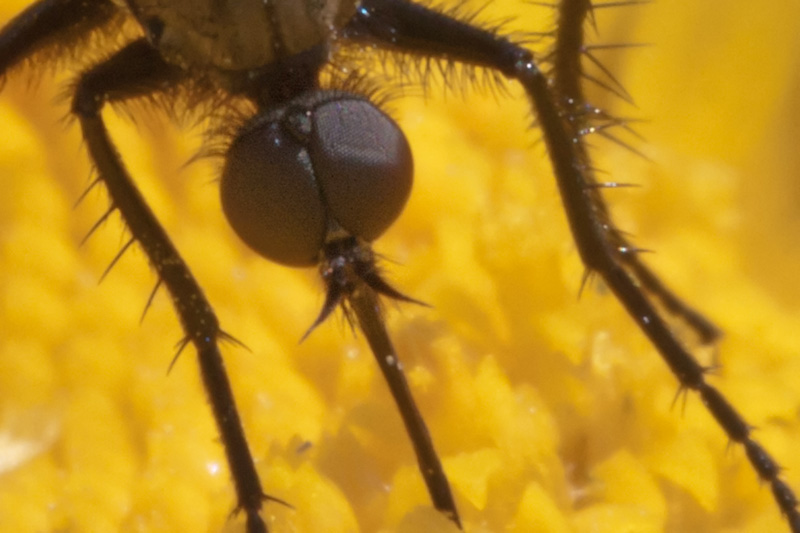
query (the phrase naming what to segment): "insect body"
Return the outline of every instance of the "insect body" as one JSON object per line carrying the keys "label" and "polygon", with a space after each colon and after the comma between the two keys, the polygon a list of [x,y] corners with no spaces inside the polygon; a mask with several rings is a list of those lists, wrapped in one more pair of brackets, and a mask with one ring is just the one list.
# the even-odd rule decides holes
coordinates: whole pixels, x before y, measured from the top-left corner
{"label": "insect body", "polygon": [[[408,340],[402,341],[404,346],[410,345],[410,349],[400,349],[401,354],[412,352],[410,357],[414,357],[413,352],[418,351],[422,353],[421,357],[425,355],[430,355],[432,361],[439,361],[433,366],[438,369],[439,374],[437,382],[443,384],[443,388],[451,401],[461,399],[462,405],[466,400],[458,393],[472,392],[474,397],[478,398],[477,402],[487,401],[486,399],[489,395],[489,390],[496,391],[492,394],[497,395],[506,390],[509,397],[502,401],[498,401],[498,405],[508,407],[512,406],[511,398],[518,398],[520,410],[518,414],[519,418],[506,427],[514,428],[525,436],[525,441],[536,442],[535,446],[541,446],[550,450],[550,452],[536,452],[540,454],[532,459],[528,454],[535,454],[524,446],[521,447],[523,460],[520,464],[524,466],[521,468],[509,468],[509,465],[514,464],[511,460],[514,456],[505,455],[505,452],[499,452],[496,450],[508,450],[507,444],[514,441],[520,440],[514,432],[507,429],[506,431],[500,431],[501,427],[497,425],[498,415],[485,417],[471,416],[467,415],[466,418],[460,424],[457,417],[451,422],[444,421],[444,427],[452,426],[451,436],[440,439],[436,439],[436,429],[434,429],[434,439],[438,442],[445,441],[439,445],[443,447],[443,453],[446,461],[449,458],[455,472],[465,472],[471,469],[480,468],[487,472],[484,476],[484,482],[488,492],[493,493],[497,492],[496,484],[504,484],[499,480],[502,480],[503,472],[508,472],[527,471],[525,475],[515,478],[520,480],[533,478],[538,480],[543,479],[551,481],[544,482],[545,486],[549,484],[558,484],[552,481],[552,478],[560,478],[560,476],[554,474],[540,473],[536,472],[542,469],[547,469],[541,464],[552,464],[547,462],[552,460],[552,451],[558,449],[557,443],[553,439],[548,440],[546,432],[541,429],[548,426],[546,423],[539,426],[537,430],[532,430],[531,419],[523,416],[523,413],[529,413],[536,412],[540,406],[538,401],[531,396],[535,390],[547,390],[548,381],[552,384],[555,380],[561,379],[568,383],[568,378],[560,378],[549,375],[542,375],[530,368],[532,360],[539,361],[540,359],[537,354],[542,348],[543,343],[541,339],[537,340],[535,335],[531,336],[529,322],[534,316],[523,314],[518,316],[526,317],[520,320],[526,324],[522,327],[512,321],[511,325],[503,319],[498,317],[497,312],[484,312],[478,315],[478,323],[489,324],[490,336],[501,343],[509,343],[517,348],[510,350],[517,352],[515,358],[502,354],[492,357],[481,351],[473,352],[476,359],[473,364],[459,363],[454,363],[451,358],[453,350],[447,347],[449,337],[443,335],[436,331],[431,332],[428,336],[423,338],[422,347],[418,346],[419,341]],[[339,464],[340,462],[325,455],[325,450],[318,452],[315,450],[323,445],[318,444],[320,440],[318,436],[320,433],[327,434],[318,427],[307,429],[307,432],[297,432],[297,435],[312,435],[311,439],[300,437],[300,442],[295,443],[295,446],[290,446],[289,437],[286,438],[283,451],[275,452],[269,452],[270,456],[262,462],[257,459],[261,477],[267,480],[267,487],[266,492],[272,496],[279,497],[288,501],[294,505],[298,510],[296,513],[298,517],[313,516],[317,512],[321,513],[319,505],[311,498],[304,506],[305,498],[310,498],[307,493],[324,490],[327,486],[325,480],[329,478],[336,479],[339,481],[341,487],[350,487],[353,482],[352,478],[358,475],[364,475],[370,471],[361,464],[357,462],[349,469]],[[456,256],[462,258],[462,261],[447,265],[450,268],[441,268],[441,265],[437,265],[442,270],[448,275],[452,274],[456,277],[465,277],[468,281],[463,288],[452,297],[452,304],[445,303],[444,307],[452,307],[456,308],[469,309],[463,305],[465,298],[467,303],[489,297],[496,299],[506,304],[501,308],[518,308],[522,307],[519,300],[520,285],[527,287],[528,285],[532,286],[542,281],[538,280],[523,281],[521,277],[511,276],[510,273],[518,273],[525,270],[526,267],[518,266],[510,271],[504,270],[504,259],[495,260],[489,259],[488,262],[482,259],[475,260],[474,255],[492,258],[491,249],[487,248],[485,243],[490,242],[485,240],[487,237],[479,235],[476,239],[474,233],[469,236],[475,240],[477,246],[483,246],[471,256],[469,253]],[[298,483],[297,489],[280,490],[281,482],[270,482],[271,476],[280,477],[279,472],[296,470],[302,472],[304,464],[310,464],[315,462],[326,466],[323,467],[324,475],[321,482],[318,477],[316,480],[311,479],[305,484]],[[354,419],[348,423],[343,424],[341,431],[335,431],[328,429],[327,435],[335,435],[334,441],[342,447],[344,443],[349,443],[356,449],[367,446],[363,443],[370,441],[369,435],[379,435],[380,431],[374,431],[369,433],[365,440],[362,427],[371,425],[361,422],[355,414]],[[460,505],[462,512],[468,513],[468,516],[480,516],[479,511],[486,506],[485,500],[481,496],[481,491],[475,489],[469,490],[466,484],[455,483],[456,493],[460,499],[465,500]],[[519,491],[514,499],[518,499],[519,503],[517,507],[519,510],[519,515],[518,520],[524,520],[524,516],[521,516],[526,512],[530,512],[535,515],[536,508],[541,508],[541,502],[536,499],[536,482],[528,485],[526,481],[526,489]],[[582,461],[587,457],[592,457],[591,444],[589,446],[589,452],[585,453],[581,453],[575,443],[579,443],[583,441],[579,437],[568,440],[576,448],[571,448],[566,454],[568,457],[577,458],[570,462],[573,466],[577,465],[578,472],[585,472],[587,477],[600,476],[602,477],[603,469],[599,468],[595,470],[585,467]],[[473,277],[466,278],[468,273],[466,268],[471,265],[472,269],[487,273],[506,272],[506,274],[497,276],[498,279],[506,278],[512,280],[514,283],[497,284],[498,289],[492,290],[480,286],[480,279]],[[330,376],[314,378],[316,371],[312,370],[301,374],[306,379],[315,379],[315,389],[325,391],[326,398],[333,398],[341,402],[339,394],[326,380],[330,381]],[[605,452],[600,452],[600,456],[609,460],[601,463],[606,469],[605,471],[616,468],[620,471],[627,472],[636,471],[636,468],[630,468],[630,463],[625,463],[624,453],[621,460],[617,454],[612,454]],[[418,475],[411,466],[409,472],[406,476],[401,472],[395,475],[392,479],[392,490],[388,493],[395,494],[402,493],[405,481],[412,479],[418,484]],[[312,453],[320,453],[315,459],[305,459],[301,451],[308,447],[298,445],[304,440],[310,440],[312,444],[310,449]],[[359,496],[355,496],[351,488],[338,489],[341,490],[356,501],[367,502],[369,497],[365,495]],[[232,334],[242,338],[252,347],[251,337],[241,333],[236,329],[224,326],[225,322],[223,319],[223,326],[227,328]],[[441,240],[450,242],[449,246],[455,246],[459,242],[453,237],[457,233],[447,231],[447,229],[441,229],[441,235],[446,235],[451,238]],[[498,376],[498,368],[504,368],[502,367],[513,369],[508,371],[514,377],[510,381]],[[555,348],[554,351],[560,350],[564,350],[574,353],[581,352],[580,347],[571,347],[568,343]],[[179,368],[189,366],[184,360],[190,359],[184,355],[168,381],[176,379],[175,374]],[[269,513],[293,513],[293,512],[280,510],[280,506],[270,504],[267,508]],[[463,180],[463,174],[468,174],[468,169],[464,168],[462,173],[459,173],[459,178],[462,178],[458,183],[462,189],[457,192],[464,193],[463,189],[465,183],[471,183]],[[556,370],[567,371],[566,375],[570,377],[569,366],[565,363],[560,365],[556,364],[552,370]],[[514,225],[513,223],[506,223],[502,228],[505,235],[514,235],[510,231]],[[209,431],[198,439],[206,445],[214,431]],[[259,279],[248,279],[248,286],[252,287],[264,282],[259,275]],[[384,418],[388,418],[388,416],[378,416],[373,412],[369,411],[364,415],[367,419]],[[329,492],[334,493],[334,495],[330,501],[340,501],[341,499],[336,489],[327,488]],[[339,513],[341,520],[336,523],[346,524],[348,519],[346,510]],[[588,306],[593,307],[596,301],[591,295],[587,295],[583,299],[590,298],[589,303],[583,302],[582,306]],[[448,404],[443,398],[440,402],[428,399],[428,401],[434,401],[433,405],[439,405],[441,409],[445,409]],[[259,386],[268,389],[263,382],[273,378],[266,378],[270,372],[268,368],[261,375],[265,378],[262,382]],[[363,522],[364,519],[360,519],[362,527],[367,530],[375,529],[370,522]],[[418,361],[407,357],[403,357],[407,365],[419,364],[423,361]],[[421,384],[427,382],[423,370],[421,375],[417,374],[415,378]],[[347,381],[347,370],[338,370],[341,380]],[[569,294],[568,299],[571,303],[574,299],[575,286],[571,291],[564,291]],[[665,390],[670,388],[673,393],[675,388],[663,376],[660,378],[668,382],[665,385]],[[438,417],[434,417],[428,420],[432,428],[435,428]],[[260,452],[255,452],[256,457],[262,457],[268,452],[262,447]],[[575,485],[580,487],[591,486],[585,481],[578,481]],[[205,408],[202,401],[198,399],[202,396],[194,395],[195,403],[201,403],[200,408]],[[319,347],[313,344],[310,348],[302,347],[299,349],[308,355],[307,349],[313,349]],[[262,417],[263,415],[250,415],[250,423]],[[125,472],[115,472],[115,475],[109,477],[116,477],[125,478]],[[516,244],[513,248],[524,248],[519,244],[527,242],[523,240],[517,240]],[[374,487],[376,491],[383,485],[379,484],[372,484],[366,483],[367,486]],[[316,332],[308,341],[312,343],[315,342],[315,336],[322,334],[321,332]],[[570,313],[576,313],[580,306],[576,305],[570,308]],[[513,176],[508,179],[508,186],[513,188],[514,184]],[[529,307],[531,303],[528,298],[524,298],[524,307]],[[281,308],[283,303],[280,299],[278,302],[273,302],[274,306]],[[559,242],[564,242],[567,235],[562,233],[559,238]],[[539,386],[533,388],[529,385],[525,385],[525,381],[529,381]],[[579,314],[575,320],[579,322],[587,319]],[[612,475],[605,478],[607,483],[614,480],[614,476]],[[674,413],[666,413],[665,417],[677,418]],[[277,366],[282,365],[280,356],[278,361],[271,362]],[[428,265],[422,265],[427,267],[431,270],[437,270],[436,266]],[[608,309],[615,309],[613,301],[608,304]],[[280,411],[277,406],[274,411],[270,411],[271,416]],[[152,317],[148,318],[146,327],[153,327],[149,324],[152,320]],[[254,440],[249,429],[247,431],[250,441]],[[409,455],[408,448],[398,453]],[[128,520],[135,520],[137,511],[128,516],[134,516]],[[437,298],[434,302],[439,308],[441,300]],[[596,339],[596,342],[602,343],[603,339],[602,335]],[[290,335],[284,335],[295,341],[297,336]],[[468,354],[472,350],[454,350],[460,353],[462,351]],[[496,358],[500,358],[502,365],[495,364]],[[555,400],[556,404],[560,401],[564,401],[568,398],[562,395],[562,400]],[[66,512],[61,510],[61,516],[71,516]],[[149,445],[144,447],[149,450],[152,450],[152,443],[148,443]],[[478,220],[482,224],[491,223],[487,220]],[[568,250],[559,247],[562,253],[568,253]],[[445,289],[438,289],[446,295],[449,292]],[[225,486],[225,479],[221,479],[220,486]],[[527,234],[532,233],[528,227],[523,234]],[[238,387],[234,387],[238,397],[242,394],[238,392]],[[323,402],[308,402],[313,405],[318,405]],[[533,261],[532,264],[542,264],[542,261]],[[516,378],[521,375],[525,375],[525,380]],[[269,368],[269,365],[262,361],[259,363]],[[452,254],[442,254],[442,257],[450,257]],[[665,403],[663,399],[659,405],[663,408]],[[417,292],[409,291],[410,294],[417,296]],[[280,274],[271,273],[270,276],[280,276]],[[200,418],[208,415],[200,414],[196,417]],[[400,339],[404,338],[401,327]],[[306,325],[308,324],[307,316],[304,316]],[[222,501],[221,506],[230,505]],[[226,360],[231,364],[230,357],[226,357]],[[397,441],[402,443],[404,439],[398,438]],[[113,277],[115,273],[113,270],[109,282]],[[140,507],[135,505],[134,507],[138,512]],[[748,472],[749,476],[752,483],[752,474]],[[509,341],[508,338],[517,339],[516,341]],[[441,223],[447,227],[447,221]],[[544,366],[552,363],[543,362]],[[394,446],[390,449],[395,450],[398,446]],[[270,434],[270,431],[265,431],[264,434]],[[444,298],[444,302],[448,302],[448,298]],[[265,316],[269,314],[265,308]],[[297,466],[297,461],[301,462],[300,466]],[[160,470],[153,468],[151,472]],[[549,272],[558,274],[558,268],[555,272]],[[158,378],[164,378],[162,373]],[[705,424],[711,424],[707,419]],[[315,487],[309,491],[309,486]],[[223,511],[219,516],[225,516]],[[492,439],[487,443],[486,438]],[[587,501],[592,502],[591,496]],[[551,328],[544,328],[548,332]],[[359,364],[364,361],[353,363],[354,364]],[[330,514],[326,517],[330,521]],[[654,367],[659,363],[656,360]],[[626,477],[629,481],[631,484],[630,477]],[[579,500],[579,502],[585,502],[586,500]],[[300,520],[305,520],[305,518],[297,518]],[[300,332],[304,329],[301,325]],[[421,489],[414,492],[420,493]],[[142,514],[147,517],[147,512]],[[347,525],[342,527],[347,530]],[[525,179],[531,179],[527,175]],[[459,324],[458,319],[454,323]],[[622,336],[626,336],[632,333],[628,333]],[[521,339],[529,339],[527,342]],[[440,346],[443,342],[446,346]],[[268,405],[273,401],[267,401]],[[308,460],[312,463],[304,463]],[[517,114],[521,113],[518,108]],[[547,232],[552,230],[548,227]],[[413,464],[411,460],[408,465]],[[524,497],[518,495],[523,493]],[[530,169],[524,168],[527,172]],[[247,422],[246,427],[250,428]],[[538,257],[548,257],[546,255]],[[474,258],[470,262],[470,257]],[[157,352],[161,348],[156,348]],[[399,432],[396,428],[394,432]],[[490,434],[490,438],[485,436]],[[380,471],[380,466],[376,471]],[[395,498],[400,496],[390,496]],[[320,530],[319,526],[315,530]],[[143,6],[144,2],[139,4]],[[287,363],[286,366],[292,366]],[[517,370],[516,374],[513,368]],[[520,407],[526,407],[522,410]],[[513,409],[512,412],[518,412]],[[598,417],[602,420],[604,417]],[[425,299],[429,300],[426,295]],[[414,208],[412,203],[412,211]],[[548,222],[548,226],[552,223]],[[476,346],[480,346],[479,342]],[[164,369],[161,365],[160,369]],[[579,401],[577,405],[581,405]],[[466,412],[470,412],[469,408]],[[275,510],[276,506],[279,510]],[[325,524],[329,522],[321,522]],[[533,309],[536,309],[535,304]],[[552,329],[559,329],[555,327]],[[313,377],[308,378],[309,375]],[[179,456],[182,454],[175,454]],[[465,506],[467,510],[464,511]],[[473,507],[475,511],[471,510]]]}

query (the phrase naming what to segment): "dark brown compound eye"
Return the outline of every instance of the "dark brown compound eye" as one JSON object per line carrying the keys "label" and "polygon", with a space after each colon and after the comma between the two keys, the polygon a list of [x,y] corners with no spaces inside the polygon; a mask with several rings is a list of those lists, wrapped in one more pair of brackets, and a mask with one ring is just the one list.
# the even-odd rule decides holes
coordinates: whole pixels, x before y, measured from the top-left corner
{"label": "dark brown compound eye", "polygon": [[227,155],[220,186],[223,211],[234,230],[245,243],[261,255],[276,262],[292,266],[311,266],[317,263],[318,253],[324,241],[326,226],[325,210],[313,174],[306,150],[277,120],[248,129],[233,142]]}
{"label": "dark brown compound eye", "polygon": [[349,98],[330,101],[316,108],[313,115],[313,129],[309,151],[319,185],[322,189],[330,214],[341,226],[353,235],[372,242],[386,231],[402,212],[411,191],[413,175],[413,162],[410,148],[404,135],[395,122],[367,100]]}
{"label": "dark brown compound eye", "polygon": [[405,136],[394,121],[369,101],[352,94],[328,91],[304,96],[275,112],[259,116],[246,125],[230,147],[221,179],[221,193],[223,209],[233,229],[251,248],[270,260],[293,266],[312,266],[316,264],[328,229],[337,225],[353,235],[370,242],[380,236],[399,216],[410,194],[413,172],[412,156]]}

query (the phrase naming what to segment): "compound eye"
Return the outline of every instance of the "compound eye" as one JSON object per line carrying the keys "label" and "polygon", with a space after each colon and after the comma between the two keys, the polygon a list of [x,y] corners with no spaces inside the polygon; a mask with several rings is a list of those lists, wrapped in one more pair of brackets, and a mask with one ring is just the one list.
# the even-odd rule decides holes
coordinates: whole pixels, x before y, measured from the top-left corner
{"label": "compound eye", "polygon": [[223,211],[234,230],[245,243],[265,258],[290,266],[312,266],[317,264],[319,252],[323,245],[327,227],[325,210],[313,174],[305,147],[276,121],[268,121],[246,128],[234,141],[227,154],[220,185]]}
{"label": "compound eye", "polygon": [[394,121],[370,102],[346,94],[336,99],[325,101],[314,108],[312,132],[308,148],[314,171],[331,217],[352,235],[371,241],[380,236],[399,216],[410,194],[413,178],[413,161],[409,145],[403,133]]}

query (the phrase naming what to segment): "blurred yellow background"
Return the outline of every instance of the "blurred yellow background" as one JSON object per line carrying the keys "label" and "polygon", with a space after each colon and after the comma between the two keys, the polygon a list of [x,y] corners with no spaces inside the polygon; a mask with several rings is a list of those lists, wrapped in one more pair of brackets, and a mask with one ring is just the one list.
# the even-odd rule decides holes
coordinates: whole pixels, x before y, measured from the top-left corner
{"label": "blurred yellow background", "polygon": [[[376,246],[396,287],[434,307],[389,306],[389,324],[415,394],[451,481],[467,532],[787,531],[768,489],[761,486],[739,446],[733,448],[694,395],[673,407],[677,381],[611,295],[597,282],[577,298],[582,272],[541,143],[518,87],[506,98],[469,90],[467,99],[441,95],[435,86],[428,101],[412,97],[391,102],[391,112],[402,122],[416,156],[416,187],[404,217]],[[182,337],[168,297],[160,291],[141,326],[139,319],[155,280],[140,250],[128,252],[98,287],[97,279],[128,237],[115,216],[80,249],[77,243],[108,206],[100,186],[72,208],[91,176],[77,126],[61,122],[68,108],[49,72],[34,79],[14,70],[0,100],[0,532],[241,531],[241,517],[229,518],[235,498],[191,350],[187,349],[167,376],[175,343]],[[595,91],[595,101],[621,115],[644,119],[636,145],[651,161],[599,140],[596,163],[615,180],[642,186],[608,193],[619,226],[633,233],[637,245],[657,251],[646,259],[677,292],[705,312],[726,332],[715,359],[724,366],[710,378],[758,429],[756,436],[786,468],[785,479],[800,492],[800,309],[799,182],[798,125],[800,110],[799,2],[661,2],[599,11],[597,43],[640,42],[649,47],[597,53],[636,99],[634,108]],[[274,532],[443,531],[455,529],[432,510],[399,418],[368,349],[336,318],[297,344],[324,301],[316,273],[272,266],[245,249],[222,219],[212,163],[184,164],[199,147],[201,131],[182,132],[148,111],[136,124],[107,110],[106,116],[127,165],[213,302],[225,329],[250,347],[225,346],[226,364],[266,492],[293,503],[294,510],[267,503],[265,513]],[[508,29],[540,32],[553,26],[550,11],[518,0],[498,0],[486,6],[481,21],[517,16]],[[7,0],[0,5],[0,20],[7,21],[29,1]]]}

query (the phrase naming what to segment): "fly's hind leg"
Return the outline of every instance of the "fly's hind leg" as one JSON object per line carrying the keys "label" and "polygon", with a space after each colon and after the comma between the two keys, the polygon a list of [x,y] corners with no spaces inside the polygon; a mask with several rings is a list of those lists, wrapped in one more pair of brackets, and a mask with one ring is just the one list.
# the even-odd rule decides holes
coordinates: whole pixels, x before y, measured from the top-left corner
{"label": "fly's hind leg", "polygon": [[[433,59],[491,69],[520,84],[529,98],[543,136],[574,240],[581,258],[587,269],[599,275],[659,353],[678,381],[682,390],[692,390],[698,394],[706,408],[730,439],[743,447],[752,466],[762,480],[769,484],[775,501],[788,522],[793,533],[800,533],[800,511],[795,493],[780,476],[780,467],[763,446],[753,438],[751,427],[727,399],[704,378],[707,371],[673,332],[659,307],[636,277],[643,275],[642,264],[625,259],[624,241],[620,243],[602,197],[585,170],[591,167],[575,139],[575,133],[567,123],[568,115],[553,92],[551,81],[541,69],[532,52],[493,31],[449,17],[408,0],[362,0],[356,15],[343,32],[350,40],[386,47],[392,50]],[[659,298],[657,286],[652,282],[649,289]]]}
{"label": "fly's hind leg", "polygon": [[[0,33],[0,78],[4,77],[8,70],[39,52],[52,49],[61,50],[69,50],[74,48],[77,41],[88,39],[94,30],[106,26],[120,10],[109,0],[42,0],[31,5],[9,22]],[[67,56],[74,55],[74,52],[67,52]]]}
{"label": "fly's hind leg", "polygon": [[237,493],[237,511],[245,512],[248,533],[266,532],[266,527],[259,513],[265,498],[243,430],[219,348],[219,342],[225,335],[211,306],[199,285],[133,182],[109,137],[100,113],[104,104],[153,94],[174,87],[184,79],[184,72],[177,67],[167,64],[144,39],[131,43],[104,62],[83,73],[75,87],[72,111],[79,120],[87,147],[100,179],[109,191],[113,208],[120,212],[135,240],[141,245],[158,275],[160,283],[170,292],[185,335],[180,347],[193,344],[197,351],[203,381],[222,441]]}

